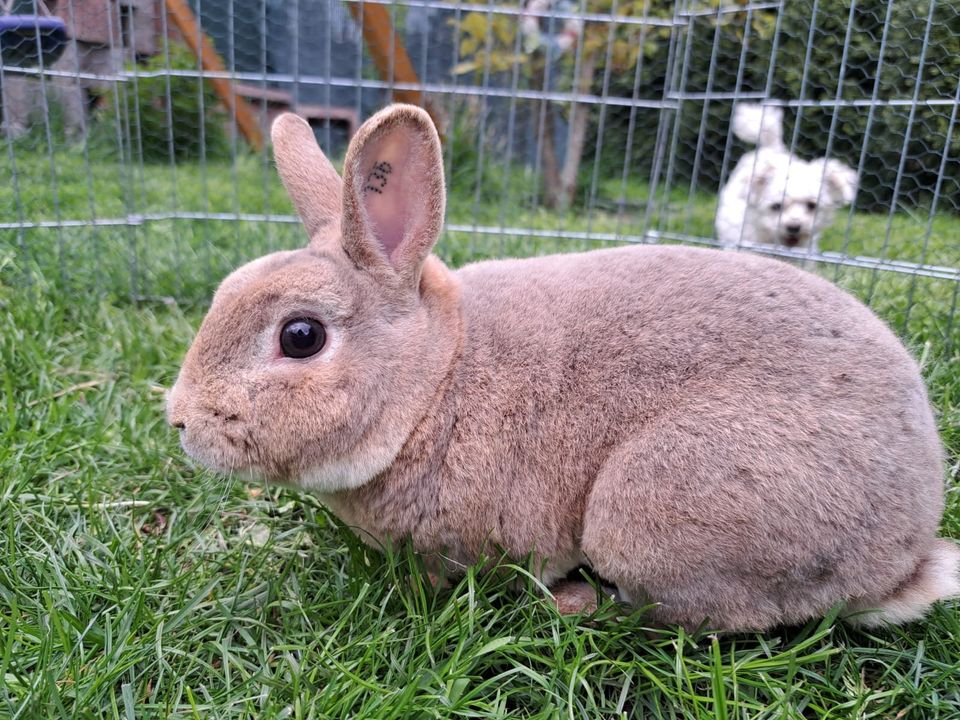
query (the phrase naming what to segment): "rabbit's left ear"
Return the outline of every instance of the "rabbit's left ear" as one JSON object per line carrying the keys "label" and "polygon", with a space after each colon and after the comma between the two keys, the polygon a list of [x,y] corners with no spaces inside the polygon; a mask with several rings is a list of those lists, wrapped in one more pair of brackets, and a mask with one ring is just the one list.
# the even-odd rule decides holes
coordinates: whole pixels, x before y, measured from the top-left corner
{"label": "rabbit's left ear", "polygon": [[835,205],[846,205],[852,203],[856,194],[858,183],[858,176],[852,168],[837,160],[821,160],[823,178],[826,188]]}
{"label": "rabbit's left ear", "polygon": [[349,146],[345,160],[342,225],[344,251],[360,266],[393,285],[398,281],[405,288],[417,289],[422,265],[439,236],[444,219],[445,195],[442,157],[438,133],[428,114],[417,106],[397,104],[378,112],[361,127]]}
{"label": "rabbit's left ear", "polygon": [[310,126],[305,120],[291,113],[283,113],[272,123],[271,132],[275,161],[279,174],[313,245],[322,244],[336,238],[338,234],[341,208],[341,179],[332,165],[320,149]]}

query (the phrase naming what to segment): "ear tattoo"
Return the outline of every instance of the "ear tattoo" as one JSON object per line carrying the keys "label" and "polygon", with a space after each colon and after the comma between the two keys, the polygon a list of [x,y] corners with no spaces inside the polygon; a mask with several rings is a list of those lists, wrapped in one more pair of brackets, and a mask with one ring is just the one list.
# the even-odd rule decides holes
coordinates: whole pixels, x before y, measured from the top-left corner
{"label": "ear tattoo", "polygon": [[363,187],[364,191],[372,191],[381,194],[387,183],[387,175],[392,172],[392,166],[387,161],[382,161],[375,164],[367,179],[367,184]]}

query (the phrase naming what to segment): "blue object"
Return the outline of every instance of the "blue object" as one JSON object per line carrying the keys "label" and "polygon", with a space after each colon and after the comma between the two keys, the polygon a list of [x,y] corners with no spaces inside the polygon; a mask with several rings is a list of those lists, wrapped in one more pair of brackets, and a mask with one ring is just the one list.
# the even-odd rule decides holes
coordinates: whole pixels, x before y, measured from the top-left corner
{"label": "blue object", "polygon": [[60,17],[47,17],[35,15],[0,15],[0,58],[4,65],[16,67],[34,67],[40,65],[49,66],[61,56],[68,42],[65,22]]}

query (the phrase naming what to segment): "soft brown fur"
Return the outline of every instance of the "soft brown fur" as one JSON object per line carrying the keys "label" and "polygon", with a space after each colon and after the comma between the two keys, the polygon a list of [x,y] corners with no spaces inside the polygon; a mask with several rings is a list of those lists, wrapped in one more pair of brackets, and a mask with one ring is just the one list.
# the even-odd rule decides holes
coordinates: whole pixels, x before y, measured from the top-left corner
{"label": "soft brown fur", "polygon": [[[350,144],[342,187],[302,120],[280,117],[272,131],[279,171],[313,240],[305,250],[269,255],[225,279],[187,357],[169,401],[169,416],[190,455],[220,470],[249,472],[311,489],[371,543],[410,538],[418,550],[441,557],[448,573],[499,547],[518,559],[532,552],[548,585],[583,563],[638,604],[654,603],[656,621],[753,630],[814,617],[843,601],[866,623],[918,618],[934,600],[960,592],[956,547],[935,537],[943,508],[942,450],[918,367],[892,333],[864,306],[826,281],[779,262],[753,256],[677,247],[623,248],[560,256],[476,263],[453,273],[429,253],[442,227],[444,195],[440,147],[429,117],[415,107],[393,106],[370,118]],[[303,361],[282,357],[277,340],[284,321],[304,315],[318,318],[331,333],[324,351]],[[372,174],[386,158],[391,168],[382,185]]]}

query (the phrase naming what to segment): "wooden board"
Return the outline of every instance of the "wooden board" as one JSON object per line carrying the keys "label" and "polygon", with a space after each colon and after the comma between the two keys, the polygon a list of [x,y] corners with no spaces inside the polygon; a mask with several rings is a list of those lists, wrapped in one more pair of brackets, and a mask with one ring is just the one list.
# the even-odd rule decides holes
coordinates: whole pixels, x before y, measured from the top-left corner
{"label": "wooden board", "polygon": [[[198,57],[204,71],[221,73],[226,72],[225,65],[207,36],[201,32],[191,9],[185,0],[166,0],[168,14],[183,36],[186,43]],[[236,93],[229,78],[209,77],[205,78],[211,85],[220,99],[235,118],[238,126],[245,139],[255,150],[260,151],[263,147],[263,136],[259,123],[245,100]]]}
{"label": "wooden board", "polygon": [[[365,3],[347,0],[347,6],[354,19],[361,28],[365,42],[381,79],[387,82],[401,82],[407,84],[419,84],[419,80],[403,43],[393,28],[388,8],[384,5],[377,3]],[[417,89],[392,88],[393,97],[397,101],[421,106],[429,113],[442,139],[444,128],[437,113],[423,97],[423,93]]]}

